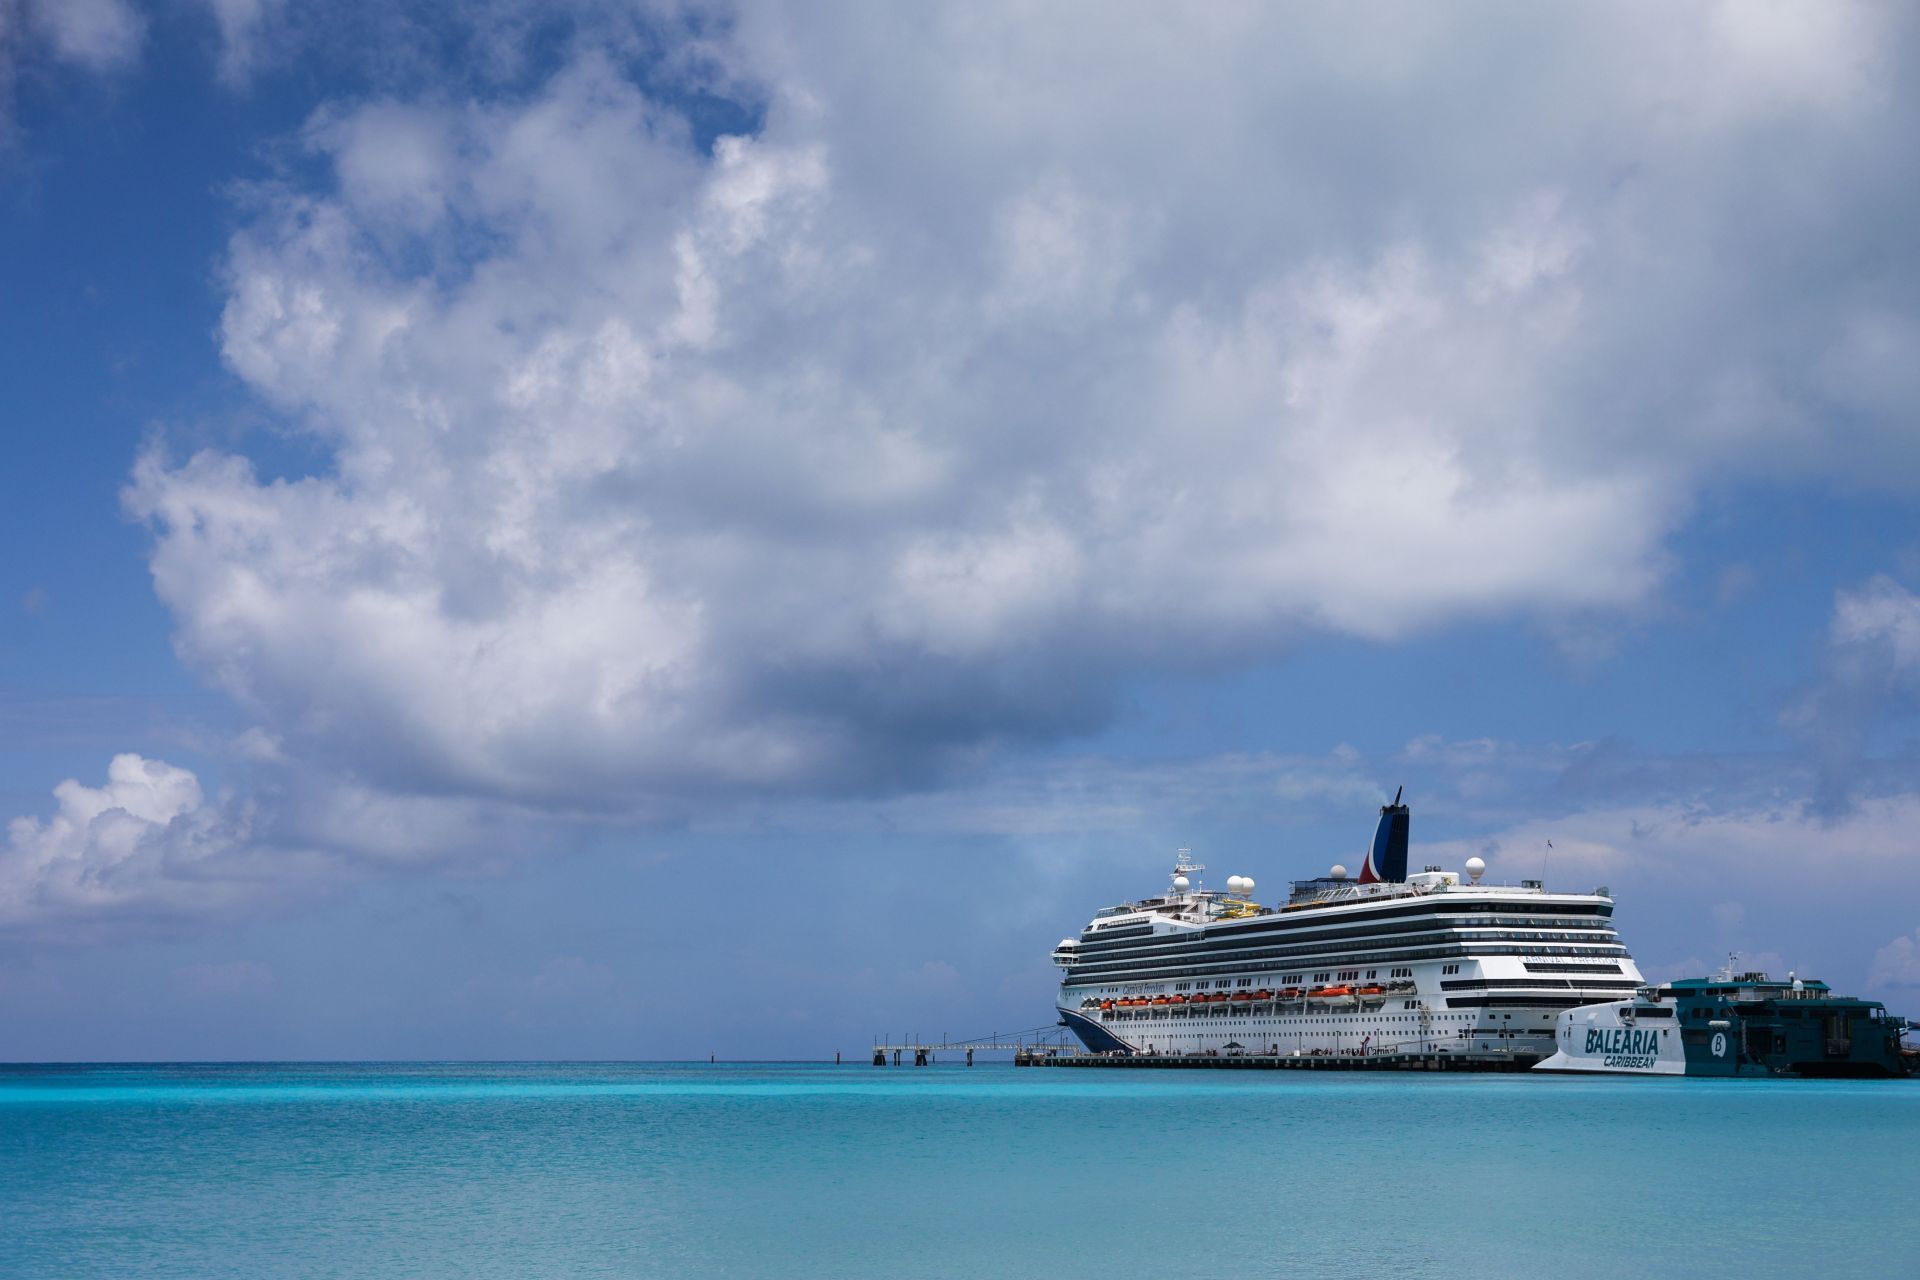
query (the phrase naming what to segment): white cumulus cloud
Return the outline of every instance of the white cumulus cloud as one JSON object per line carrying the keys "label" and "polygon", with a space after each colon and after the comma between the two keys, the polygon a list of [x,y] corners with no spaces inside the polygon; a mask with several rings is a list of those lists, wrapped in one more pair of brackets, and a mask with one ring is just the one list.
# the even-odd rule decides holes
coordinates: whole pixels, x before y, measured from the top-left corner
{"label": "white cumulus cloud", "polygon": [[49,818],[19,817],[9,822],[7,847],[0,854],[0,926],[66,918],[210,910],[251,896],[246,882],[250,828],[246,814],[209,802],[193,772],[128,752],[112,758],[104,787],[90,787],[70,778],[53,789],[58,808]]}
{"label": "white cumulus cloud", "polygon": [[1908,675],[1920,670],[1920,597],[1890,578],[1879,575],[1856,590],[1839,592],[1830,629],[1831,642],[1839,649],[1871,652],[1893,673]]}
{"label": "white cumulus cloud", "polygon": [[89,936],[96,925],[158,928],[325,892],[373,869],[424,865],[455,855],[471,870],[537,848],[552,849],[567,844],[567,826],[544,816],[538,824],[508,805],[384,789],[316,770],[260,750],[262,738],[245,734],[234,759],[252,756],[236,788],[209,796],[193,770],[128,752],[113,756],[101,787],[70,778],[54,787],[52,812],[12,818],[0,853],[0,933],[72,940]]}
{"label": "white cumulus cloud", "polygon": [[1876,988],[1920,988],[1920,929],[1916,929],[1913,934],[1896,938],[1876,951],[1868,980],[1869,985]]}
{"label": "white cumulus cloud", "polygon": [[[316,107],[295,139],[314,160],[247,187],[225,261],[220,350],[237,380],[311,446],[312,467],[283,476],[243,447],[156,446],[139,460],[125,500],[153,532],[152,571],[183,659],[246,714],[233,765],[266,789],[247,802],[205,797],[186,770],[121,756],[104,789],[63,783],[57,814],[15,822],[0,876],[0,919],[201,909],[284,885],[313,848],[366,864],[515,852],[601,817],[724,820],[728,803],[804,800],[797,820],[987,765],[991,795],[903,802],[898,818],[972,831],[1133,815],[1126,796],[1042,771],[1023,789],[992,772],[995,748],[1097,730],[1141,678],[1270,660],[1315,631],[1389,642],[1466,619],[1523,619],[1559,635],[1657,604],[1674,534],[1702,494],[1748,483],[1920,487],[1910,392],[1920,301],[1904,228],[1919,184],[1912,15],[1876,5],[1606,5],[1520,15],[1509,9],[969,5],[648,10],[584,0],[558,8],[495,0],[469,23],[414,4],[305,12],[280,0],[209,0],[230,84],[267,74],[289,48],[320,50],[372,88]],[[1593,866],[1751,846],[1777,862],[1837,831],[1868,860],[1892,860],[1913,815],[1883,795],[1846,820],[1777,795],[1700,808],[1617,795],[1555,831],[1556,856]],[[145,25],[123,0],[0,0],[0,78],[22,50],[103,69],[136,56]],[[1878,579],[1836,601],[1835,659],[1911,693],[1920,611],[1906,588]],[[1496,796],[1514,765],[1499,745],[1429,743],[1469,795]],[[1367,789],[1346,762],[1297,786]],[[1200,770],[1230,792],[1267,766]]]}
{"label": "white cumulus cloud", "polygon": [[[1707,477],[1848,469],[1857,440],[1893,438],[1889,418],[1817,419],[1844,362],[1818,360],[1836,333],[1896,333],[1897,300],[1862,311],[1839,265],[1832,290],[1775,297],[1749,267],[1756,254],[1820,274],[1832,224],[1873,208],[1754,199],[1750,161],[1792,149],[1798,195],[1833,189],[1912,113],[1888,53],[1910,35],[1894,14],[1639,10],[1499,28],[1409,9],[1402,23],[1288,9],[1135,12],[1125,23],[983,7],[965,22],[915,9],[787,17],[748,6],[707,47],[765,114],[757,129],[703,147],[672,97],[643,92],[588,39],[532,91],[393,96],[327,105],[303,133],[331,179],[262,189],[229,253],[222,347],[233,372],[319,444],[328,462],[309,475],[265,476],[238,454],[145,457],[128,502],[155,529],[154,576],[189,662],[239,699],[286,751],[403,791],[502,796],[552,808],[644,808],[666,795],[894,785],[999,739],[1062,736],[1099,723],[1126,673],[1270,656],[1310,629],[1389,640],[1465,617],[1565,618],[1641,607],[1663,581],[1666,542]],[[1898,456],[1855,478],[1907,484]],[[1663,30],[1660,57],[1628,35],[1643,21]],[[1467,56],[1503,75],[1463,83]]]}

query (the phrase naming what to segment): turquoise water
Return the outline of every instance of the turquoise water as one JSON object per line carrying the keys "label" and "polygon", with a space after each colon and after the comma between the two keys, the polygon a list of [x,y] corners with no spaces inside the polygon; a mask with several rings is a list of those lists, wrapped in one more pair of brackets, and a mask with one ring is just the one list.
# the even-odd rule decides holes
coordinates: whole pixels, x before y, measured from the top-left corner
{"label": "turquoise water", "polygon": [[1920,1084],[1616,1080],[1414,1075],[1016,1070],[1012,1068],[646,1065],[0,1067],[0,1277],[1082,1276],[1516,1276],[1621,1277],[1900,1276],[1920,1271]]}

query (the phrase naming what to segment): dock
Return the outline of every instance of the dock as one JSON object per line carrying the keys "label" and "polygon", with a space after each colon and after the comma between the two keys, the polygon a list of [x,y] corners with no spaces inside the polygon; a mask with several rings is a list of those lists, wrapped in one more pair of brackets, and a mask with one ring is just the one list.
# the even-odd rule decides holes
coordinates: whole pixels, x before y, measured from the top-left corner
{"label": "dock", "polygon": [[1016,1067],[1068,1067],[1134,1069],[1229,1069],[1522,1073],[1542,1059],[1540,1054],[1499,1048],[1473,1051],[1439,1049],[1434,1041],[1392,1044],[1380,1047],[1314,1052],[1249,1052],[1238,1048],[1191,1054],[1152,1052],[1093,1052],[1081,1046],[1060,1023],[1009,1033],[997,1033],[969,1039],[924,1040],[912,1035],[896,1041],[876,1037],[871,1052],[872,1066],[932,1065],[941,1053],[963,1057],[966,1066],[973,1066],[975,1051],[1011,1053]]}
{"label": "dock", "polygon": [[944,1036],[935,1042],[912,1037],[896,1042],[876,1040],[872,1047],[872,1066],[901,1065],[907,1061],[922,1067],[934,1062],[938,1053],[963,1055],[966,1066],[973,1066],[975,1052],[1012,1052],[1016,1065],[1030,1065],[1029,1059],[1076,1052],[1078,1046],[1068,1043],[1066,1034],[1058,1023],[1011,1033],[995,1033],[976,1038],[953,1040]]}
{"label": "dock", "polygon": [[1500,1073],[1524,1073],[1540,1060],[1538,1054],[1401,1052],[1300,1054],[1211,1053],[1203,1054],[1134,1054],[1039,1050],[1016,1056],[1016,1065],[1035,1067],[1096,1067],[1130,1069],[1258,1069],[1360,1071],[1430,1071]]}

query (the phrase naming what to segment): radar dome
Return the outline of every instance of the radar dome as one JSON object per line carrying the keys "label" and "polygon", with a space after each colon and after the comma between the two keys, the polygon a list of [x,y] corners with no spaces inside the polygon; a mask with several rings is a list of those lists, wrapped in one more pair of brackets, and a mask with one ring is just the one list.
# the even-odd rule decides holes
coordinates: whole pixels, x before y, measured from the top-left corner
{"label": "radar dome", "polygon": [[1241,879],[1241,890],[1243,894],[1251,895],[1255,888],[1255,880],[1251,877],[1243,876]]}
{"label": "radar dome", "polygon": [[1177,891],[1184,892],[1190,887],[1190,880],[1184,875],[1176,875],[1172,881],[1172,887]]}
{"label": "radar dome", "polygon": [[1346,879],[1348,873],[1345,866],[1341,864],[1335,864],[1331,869],[1330,874],[1331,878],[1337,881]]}
{"label": "radar dome", "polygon": [[1242,877],[1238,875],[1232,875],[1228,877],[1227,886],[1230,893],[1238,895],[1244,892],[1244,881]]}
{"label": "radar dome", "polygon": [[1472,881],[1476,883],[1480,880],[1485,871],[1486,867],[1484,860],[1476,856],[1468,859],[1465,864],[1465,870]]}

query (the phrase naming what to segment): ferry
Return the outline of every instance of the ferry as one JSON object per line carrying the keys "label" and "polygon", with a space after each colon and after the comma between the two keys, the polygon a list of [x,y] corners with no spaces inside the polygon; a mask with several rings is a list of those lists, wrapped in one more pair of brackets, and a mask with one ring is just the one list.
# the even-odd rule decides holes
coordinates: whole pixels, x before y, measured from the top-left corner
{"label": "ferry", "polygon": [[1834,994],[1826,983],[1790,975],[1778,982],[1761,972],[1733,973],[1735,957],[1719,975],[1641,988],[1633,997],[1569,1010],[1559,1020],[1555,1053],[1532,1068],[1541,1072],[1676,1076],[1771,1076],[1889,1078],[1909,1075],[1912,1059],[1901,1043],[1908,1022],[1889,1015],[1880,1003]]}
{"label": "ferry", "polygon": [[1180,850],[1165,894],[1101,909],[1078,935],[1061,940],[1052,957],[1063,972],[1056,1004],[1061,1021],[1094,1053],[1112,1055],[1376,1055],[1397,1059],[1445,1057],[1529,1065],[1556,1052],[1558,1019],[1568,1009],[1631,996],[1645,981],[1613,926],[1614,902],[1605,886],[1583,893],[1549,892],[1538,879],[1507,886],[1485,882],[1485,861],[1469,857],[1460,872],[1435,866],[1408,873],[1410,810],[1399,795],[1381,808],[1375,834],[1356,876],[1336,864],[1327,875],[1293,883],[1286,902],[1269,907],[1254,900],[1254,879],[1229,875],[1224,892],[1204,888],[1190,850]]}

